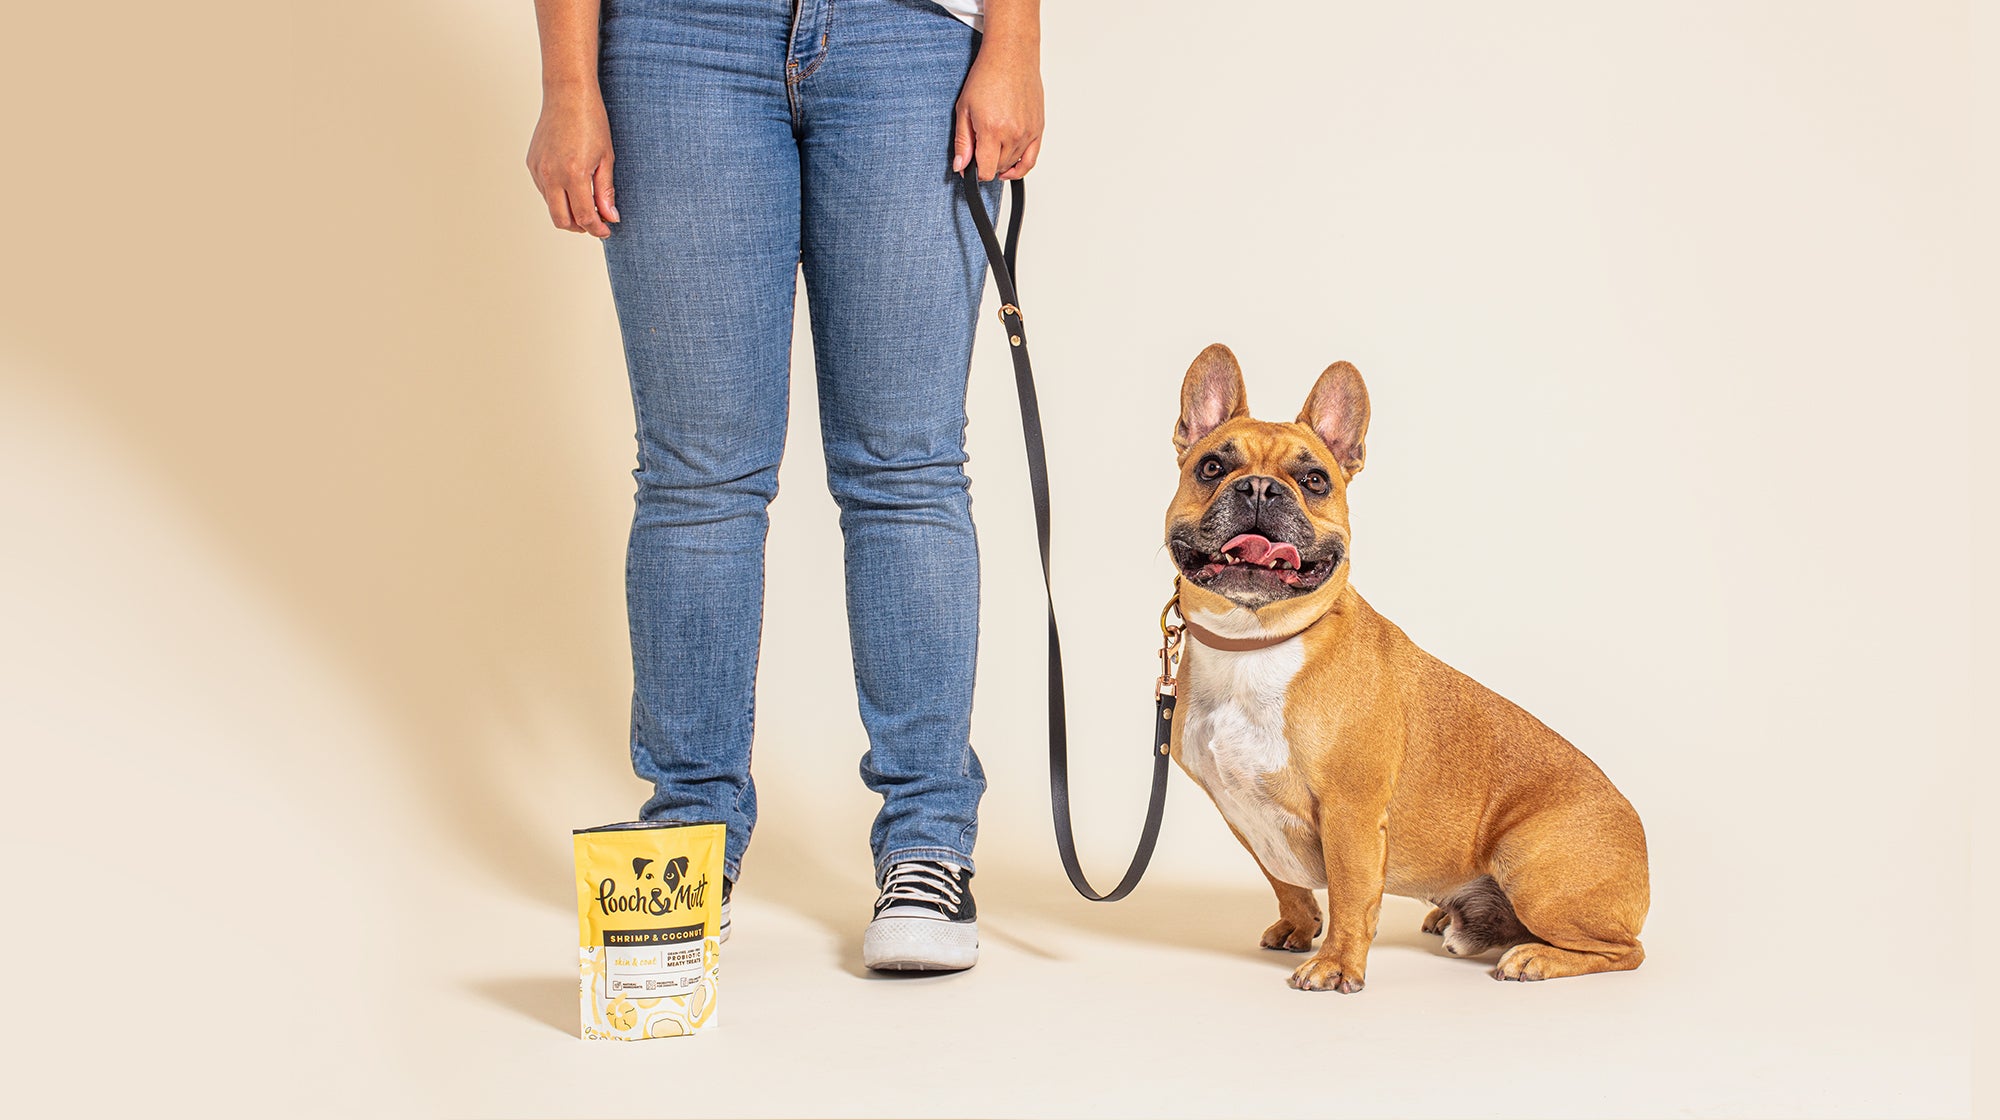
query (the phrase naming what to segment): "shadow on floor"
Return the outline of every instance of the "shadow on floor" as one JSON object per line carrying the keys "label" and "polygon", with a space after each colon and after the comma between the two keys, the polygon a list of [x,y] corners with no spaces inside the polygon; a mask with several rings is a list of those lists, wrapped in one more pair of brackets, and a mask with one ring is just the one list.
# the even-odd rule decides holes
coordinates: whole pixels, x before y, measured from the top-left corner
{"label": "shadow on floor", "polygon": [[467,984],[467,990],[529,1019],[572,1037],[578,1033],[579,999],[577,981],[573,974],[549,975],[499,978]]}
{"label": "shadow on floor", "polygon": [[[1090,935],[1237,956],[1292,959],[1293,955],[1261,949],[1258,937],[1276,916],[1275,900],[1262,883],[1203,883],[1153,876],[1120,903],[1093,903],[1076,894],[1053,861],[1041,872],[990,860],[982,863],[976,882],[981,939],[1047,960],[1062,960],[1064,953],[1029,927],[1052,924]],[[754,872],[746,871],[746,887],[823,927],[836,939],[841,968],[858,978],[907,982],[924,974],[870,972],[861,963],[861,939],[873,893],[865,867],[830,861],[814,838],[773,821],[758,828]],[[1428,904],[1391,895],[1385,898],[1373,951],[1418,951],[1447,960],[1439,939],[1419,931]]]}
{"label": "shadow on floor", "polygon": [[[1144,882],[1130,897],[1116,903],[1093,903],[1076,894],[1061,875],[1032,875],[1003,867],[981,875],[982,907],[991,896],[997,919],[1010,911],[1065,925],[1093,934],[1230,954],[1263,954],[1258,942],[1263,931],[1276,917],[1276,903],[1269,890],[1261,885],[1200,883],[1168,879]],[[1427,904],[1392,896],[1385,898],[1374,948],[1412,948],[1444,955],[1435,938],[1419,932]]]}

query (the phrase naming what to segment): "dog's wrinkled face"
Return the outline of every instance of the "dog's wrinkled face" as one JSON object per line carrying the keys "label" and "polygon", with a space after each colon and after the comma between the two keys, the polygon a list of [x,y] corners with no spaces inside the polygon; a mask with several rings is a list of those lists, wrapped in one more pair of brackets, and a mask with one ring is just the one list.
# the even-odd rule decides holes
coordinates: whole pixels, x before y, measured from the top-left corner
{"label": "dog's wrinkled face", "polygon": [[1365,387],[1357,370],[1343,361],[1323,372],[1295,423],[1269,423],[1249,417],[1241,372],[1233,353],[1219,343],[1204,350],[1187,372],[1174,439],[1181,474],[1179,489],[1167,514],[1167,545],[1183,577],[1182,596],[1189,607],[1203,607],[1202,597],[1213,594],[1226,602],[1205,604],[1219,613],[1238,606],[1257,613],[1263,621],[1294,608],[1280,605],[1330,601],[1346,583],[1349,537],[1346,487],[1364,463],[1368,409]]}

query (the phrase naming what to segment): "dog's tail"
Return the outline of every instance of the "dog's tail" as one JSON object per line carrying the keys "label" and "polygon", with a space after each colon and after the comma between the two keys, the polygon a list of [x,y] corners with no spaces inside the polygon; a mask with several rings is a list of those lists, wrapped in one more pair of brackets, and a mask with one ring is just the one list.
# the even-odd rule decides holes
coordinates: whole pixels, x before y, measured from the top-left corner
{"label": "dog's tail", "polygon": [[1472,956],[1538,939],[1521,923],[1511,903],[1495,879],[1490,876],[1481,876],[1436,903],[1448,916],[1448,924],[1444,930],[1444,948],[1453,955]]}

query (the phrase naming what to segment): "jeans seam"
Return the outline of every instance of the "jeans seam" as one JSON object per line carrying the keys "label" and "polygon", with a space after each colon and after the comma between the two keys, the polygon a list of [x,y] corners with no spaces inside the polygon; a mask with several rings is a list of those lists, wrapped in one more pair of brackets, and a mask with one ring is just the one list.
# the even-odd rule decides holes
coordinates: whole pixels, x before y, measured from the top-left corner
{"label": "jeans seam", "polygon": [[802,82],[819,69],[830,53],[830,38],[832,25],[834,21],[835,5],[834,0],[824,0],[824,12],[821,30],[819,54],[807,68],[795,76],[794,82]]}
{"label": "jeans seam", "polygon": [[797,48],[796,40],[799,20],[803,18],[803,3],[808,0],[795,0],[799,5],[795,10],[791,39],[788,43],[786,70],[786,92],[794,130],[804,127],[802,83],[821,67],[830,52],[830,37],[834,14],[834,0],[825,0],[819,40],[819,53],[805,69],[801,70],[792,54]]}

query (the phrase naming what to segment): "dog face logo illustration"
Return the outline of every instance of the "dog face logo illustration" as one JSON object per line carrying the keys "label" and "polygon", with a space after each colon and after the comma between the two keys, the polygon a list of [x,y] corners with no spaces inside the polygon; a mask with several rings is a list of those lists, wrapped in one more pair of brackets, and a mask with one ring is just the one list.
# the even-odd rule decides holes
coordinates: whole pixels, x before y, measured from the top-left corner
{"label": "dog face logo illustration", "polygon": [[[667,891],[672,892],[689,871],[690,863],[688,857],[673,857],[662,867],[660,877]],[[653,880],[654,876],[646,870],[656,862],[650,858],[638,857],[631,860],[635,881]]]}
{"label": "dog face logo illustration", "polygon": [[662,877],[666,890],[671,893],[675,891],[689,870],[690,862],[686,856],[672,858],[666,862],[662,870]]}
{"label": "dog face logo illustration", "polygon": [[[658,866],[657,878],[652,869],[656,861],[638,856],[631,860],[635,880],[629,892],[621,893],[614,879],[606,878],[599,885],[598,900],[602,913],[637,912],[662,915],[683,907],[702,905],[706,880],[696,883],[686,882],[691,865],[688,857],[678,855]],[[648,887],[650,881],[661,885]]]}

